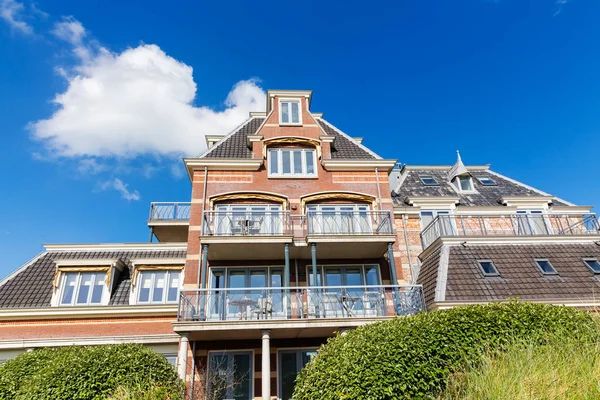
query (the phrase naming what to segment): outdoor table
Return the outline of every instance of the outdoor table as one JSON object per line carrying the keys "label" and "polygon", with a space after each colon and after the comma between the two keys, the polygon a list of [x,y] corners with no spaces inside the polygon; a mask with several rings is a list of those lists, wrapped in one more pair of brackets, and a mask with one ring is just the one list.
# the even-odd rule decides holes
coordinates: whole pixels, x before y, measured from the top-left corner
{"label": "outdoor table", "polygon": [[239,311],[239,318],[240,320],[244,319],[241,317],[246,316],[246,311],[249,306],[257,306],[258,302],[252,299],[247,297],[243,297],[243,298],[235,300],[230,301],[229,304],[231,306],[238,307]]}

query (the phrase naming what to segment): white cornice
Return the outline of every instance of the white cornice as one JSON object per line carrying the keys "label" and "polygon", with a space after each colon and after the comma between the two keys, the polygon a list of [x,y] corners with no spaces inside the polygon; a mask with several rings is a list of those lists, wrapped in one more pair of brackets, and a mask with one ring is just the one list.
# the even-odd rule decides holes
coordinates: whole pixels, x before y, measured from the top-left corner
{"label": "white cornice", "polygon": [[249,116],[250,118],[255,117],[266,117],[267,113],[265,112],[249,112]]}
{"label": "white cornice", "polygon": [[449,208],[455,205],[460,201],[460,197],[450,196],[435,196],[437,197],[429,196],[407,196],[406,200],[408,204],[422,208],[440,206],[446,206]]}
{"label": "white cornice", "polygon": [[45,244],[43,245],[48,252],[69,251],[99,251],[122,250],[187,250],[187,243],[183,242],[179,243],[110,243],[88,244]]}
{"label": "white cornice", "polygon": [[591,213],[591,209],[595,206],[552,206],[551,208],[551,212],[555,213],[566,214],[574,214],[579,215]]}
{"label": "white cornice", "polygon": [[417,206],[413,207],[407,207],[405,206],[401,207],[395,206],[394,209],[394,215],[401,215],[405,214],[410,215],[417,215],[417,217],[420,213],[421,208]]}
{"label": "white cornice", "polygon": [[187,259],[183,258],[131,258],[130,260],[133,266],[140,265],[184,265]]}
{"label": "white cornice", "polygon": [[[453,165],[404,165],[401,170],[401,172],[405,170],[409,171],[414,170],[449,170]],[[485,165],[474,165],[466,166],[467,170],[472,171],[485,171],[489,169],[490,163]]]}
{"label": "white cornice", "polygon": [[500,198],[499,202],[508,206],[546,206],[552,202],[553,196],[504,196]]}
{"label": "white cornice", "polygon": [[99,259],[58,259],[54,260],[57,267],[72,267],[95,266],[105,266],[116,267],[120,269],[123,269],[125,265],[123,263],[119,258],[109,258],[103,259],[97,258]]}
{"label": "white cornice", "polygon": [[0,340],[0,350],[37,348],[66,346],[77,345],[95,345],[110,344],[129,343],[152,344],[161,344],[178,343],[180,336],[174,332],[173,334],[153,335],[139,335],[117,336],[110,336],[104,337],[100,336],[86,337],[72,337],[48,338]]}
{"label": "white cornice", "polygon": [[11,320],[42,320],[57,319],[62,320],[66,319],[95,318],[143,317],[150,316],[172,316],[176,317],[178,305],[159,305],[147,306],[137,305],[135,306],[85,306],[63,307],[27,308],[22,308],[0,309],[0,320],[6,321]]}
{"label": "white cornice", "polygon": [[246,171],[257,171],[263,164],[263,159],[222,159],[200,158],[185,158],[183,160],[191,181],[194,170],[204,170],[205,166],[209,170],[215,170]]}
{"label": "white cornice", "polygon": [[385,160],[381,159],[373,160],[354,160],[350,159],[342,160],[337,159],[333,160],[322,160],[321,163],[326,170],[331,171],[374,171],[376,167],[381,171],[391,171],[398,160]]}

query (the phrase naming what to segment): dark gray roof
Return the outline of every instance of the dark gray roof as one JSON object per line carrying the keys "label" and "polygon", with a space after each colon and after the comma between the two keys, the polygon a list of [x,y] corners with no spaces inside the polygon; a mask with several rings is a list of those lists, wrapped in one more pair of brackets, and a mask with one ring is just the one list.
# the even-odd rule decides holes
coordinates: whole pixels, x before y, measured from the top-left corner
{"label": "dark gray roof", "polygon": [[[406,197],[413,196],[450,196],[459,197],[460,205],[469,206],[500,206],[499,199],[508,196],[522,196],[526,197],[535,196],[542,196],[546,194],[515,182],[490,171],[472,171],[471,173],[474,177],[473,182],[476,193],[468,194],[458,193],[447,179],[448,170],[432,169],[422,168],[424,169],[415,169],[405,170],[401,178],[401,184],[399,188],[392,193],[394,204],[398,206],[406,206]],[[436,186],[428,186],[423,184],[419,177],[421,175],[430,175],[434,177],[439,184]],[[488,177],[495,181],[496,185],[488,186],[482,185],[475,177]],[[566,203],[558,199],[554,198],[553,205],[567,205]]]}
{"label": "dark gray roof", "polygon": [[[253,155],[248,143],[247,137],[256,133],[259,128],[264,121],[265,117],[252,117],[205,153],[198,157],[203,158],[230,159],[251,159]],[[323,120],[318,117],[317,121],[326,134],[335,137],[331,153],[332,159],[374,159],[376,157],[362,146],[354,142],[340,131]]]}
{"label": "dark gray roof", "polygon": [[255,134],[265,118],[254,117],[250,119],[242,125],[228,137],[226,137],[224,141],[218,143],[206,153],[200,156],[202,158],[235,159],[252,159],[252,152],[248,145],[247,135]]}
{"label": "dark gray roof", "polygon": [[[446,284],[445,301],[475,302],[484,301],[504,300],[518,297],[522,300],[544,300],[548,301],[575,300],[595,300],[600,296],[600,279],[583,263],[582,258],[590,257],[600,259],[600,247],[593,243],[587,244],[571,244],[499,245],[484,245],[448,246],[448,268]],[[433,302],[441,253],[438,251],[422,263],[418,281],[423,284],[427,304]],[[477,263],[478,260],[492,260],[501,276],[484,277]],[[549,260],[559,275],[543,275],[534,262],[534,258],[544,258]]]}
{"label": "dark gray roof", "polygon": [[0,308],[25,308],[50,307],[53,289],[52,285],[55,276],[56,266],[54,260],[62,260],[79,259],[83,260],[104,259],[119,259],[129,267],[119,274],[115,288],[111,294],[110,305],[129,305],[131,259],[140,258],[185,258],[187,252],[183,250],[123,250],[121,251],[100,251],[50,252],[43,253],[31,264],[0,286]]}
{"label": "dark gray roof", "polygon": [[331,154],[331,159],[372,159],[376,158],[375,156],[353,141],[336,128],[320,118],[317,121],[321,127],[327,134],[335,137]]}

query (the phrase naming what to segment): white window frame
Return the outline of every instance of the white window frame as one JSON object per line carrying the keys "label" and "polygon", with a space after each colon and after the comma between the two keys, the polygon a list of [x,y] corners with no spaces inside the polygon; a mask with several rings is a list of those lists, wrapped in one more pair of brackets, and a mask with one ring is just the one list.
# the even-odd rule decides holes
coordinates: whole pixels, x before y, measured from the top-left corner
{"label": "white window frame", "polygon": [[[310,205],[306,206],[307,217],[310,211],[317,212],[317,215],[314,215],[312,220],[307,222],[312,233],[319,234],[327,233],[336,234],[369,234],[373,233],[373,226],[370,213],[371,209],[369,205],[365,204],[332,204],[322,203],[324,204]],[[351,225],[347,225],[347,232],[341,229],[336,232],[325,232],[327,224],[325,219],[334,219],[340,228],[344,225],[344,213],[352,212]]]}
{"label": "white window frame", "polygon": [[[518,209],[515,213],[516,215],[518,232],[527,232],[523,235],[548,235],[553,233],[546,214],[543,209]],[[533,216],[540,216],[539,220],[544,224],[542,225],[537,224]],[[539,230],[543,228],[543,232]]]}
{"label": "white window frame", "polygon": [[[284,222],[283,220],[284,216],[281,205],[273,204],[218,204],[213,208],[217,213],[215,223],[215,230],[219,235],[228,234],[234,234],[233,229],[230,223],[235,220],[236,212],[240,214],[243,213],[242,218],[252,217],[254,215],[262,215],[265,219],[260,225],[260,229],[257,235],[274,235],[283,234]],[[247,232],[246,236],[252,236],[251,232]]]}
{"label": "white window frame", "polygon": [[[301,99],[289,98],[290,99],[284,98],[279,99],[279,125],[292,125],[296,126],[298,125],[302,125],[302,103]],[[292,106],[286,106],[288,109],[288,114],[290,121],[286,122],[282,121],[283,113],[282,111],[284,103],[289,104],[294,103],[298,103],[298,114],[299,122],[291,122],[292,116]]]}
{"label": "white window frame", "polygon": [[[142,305],[167,304],[177,304],[179,301],[179,296],[182,288],[183,274],[183,270],[173,270],[158,269],[154,270],[143,270],[139,271],[136,280],[135,303]],[[165,277],[165,284],[161,301],[152,301],[155,286],[156,276],[157,273],[163,273]],[[174,272],[179,273],[179,284],[177,288],[178,290],[175,301],[167,301],[168,294],[170,275]],[[149,294],[148,301],[140,301],[140,296],[143,282],[142,275],[146,273],[152,273],[150,292]]]}
{"label": "white window frame", "polygon": [[[270,148],[267,150],[268,172],[268,177],[273,178],[317,178],[317,163],[316,148]],[[302,169],[301,173],[295,173],[294,166],[294,158],[293,153],[290,158],[290,173],[283,173],[283,162],[282,155],[283,151],[297,152],[298,150],[302,155],[301,157]],[[313,161],[313,168],[314,172],[311,174],[307,173],[306,153],[311,152]],[[277,172],[271,172],[272,151],[277,153]]]}
{"label": "white window frame", "polygon": [[[58,295],[57,304],[59,307],[88,306],[96,306],[107,305],[110,298],[110,294],[108,286],[106,283],[106,276],[108,276],[108,269],[105,271],[82,271],[72,272],[66,271],[61,273],[61,280],[60,289]],[[81,286],[83,274],[93,274],[92,282],[86,303],[77,303],[77,300]],[[62,302],[68,275],[76,275],[77,277],[71,301],[70,303],[64,303]],[[102,295],[100,303],[91,303],[93,289],[96,283],[97,275],[104,274],[105,278],[102,282]]]}
{"label": "white window frame", "polygon": [[587,267],[596,275],[600,274],[600,271],[597,271],[593,269],[590,265],[590,263],[596,263],[600,265],[600,261],[596,258],[588,257],[584,258],[582,258],[582,260]]}
{"label": "white window frame", "polygon": [[[540,271],[543,275],[559,275],[556,269],[548,259],[544,258],[534,258],[534,261],[536,265]],[[546,262],[551,267],[552,271],[553,272],[545,272],[540,265],[539,262]]]}
{"label": "white window frame", "polygon": [[[435,178],[433,175],[427,174],[422,174],[424,175],[419,175],[419,178],[423,185],[428,186],[439,186],[439,182]],[[431,179],[436,183],[427,183],[426,184],[425,179]]]}
{"label": "white window frame", "polygon": [[[454,186],[458,192],[463,193],[471,193],[475,192],[473,181],[471,175],[459,175],[454,178]],[[462,189],[461,182],[460,183],[461,178],[464,179],[468,179],[470,184],[471,188],[466,190]]]}
{"label": "white window frame", "polygon": [[[500,276],[500,274],[497,268],[492,260],[487,259],[483,259],[481,260],[477,260],[477,263],[480,269],[480,270],[485,277],[489,277]],[[484,268],[483,267],[482,263],[490,263],[492,267],[495,272],[491,273],[486,272]]]}

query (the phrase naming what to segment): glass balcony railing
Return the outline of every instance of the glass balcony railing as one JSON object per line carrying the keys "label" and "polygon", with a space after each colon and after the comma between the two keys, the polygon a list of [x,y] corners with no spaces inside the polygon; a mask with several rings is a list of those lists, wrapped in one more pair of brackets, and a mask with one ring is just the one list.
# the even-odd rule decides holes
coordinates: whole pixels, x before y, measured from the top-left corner
{"label": "glass balcony railing", "polygon": [[252,320],[293,320],[320,319],[360,318],[382,317],[413,314],[425,309],[422,287],[418,285],[380,285],[376,286],[330,286],[308,287],[285,287],[187,290],[181,292],[178,315],[178,321],[229,321]]}
{"label": "glass balcony railing", "polygon": [[600,226],[595,214],[578,215],[560,214],[546,214],[542,213],[530,214],[517,214],[507,215],[439,215],[427,226],[422,230],[421,239],[423,249],[427,248],[440,237],[502,236],[541,236],[590,235],[600,235]]}
{"label": "glass balcony railing", "polygon": [[154,221],[166,221],[189,220],[191,203],[187,202],[154,202],[151,203],[149,220]]}

